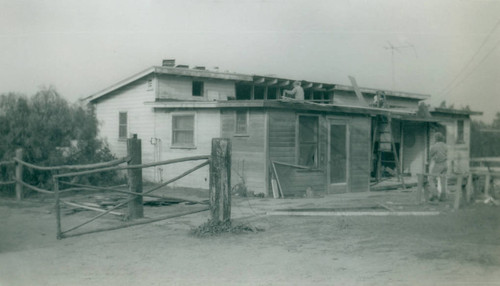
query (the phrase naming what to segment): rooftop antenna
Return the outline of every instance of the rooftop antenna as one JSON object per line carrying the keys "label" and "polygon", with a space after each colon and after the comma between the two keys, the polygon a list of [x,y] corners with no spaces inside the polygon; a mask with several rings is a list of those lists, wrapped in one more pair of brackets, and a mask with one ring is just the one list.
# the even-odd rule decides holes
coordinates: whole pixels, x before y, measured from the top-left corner
{"label": "rooftop antenna", "polygon": [[412,48],[414,52],[416,58],[418,58],[417,52],[413,44],[409,43],[405,44],[406,45],[394,46],[391,42],[387,41],[388,45],[388,46],[383,47],[386,49],[391,50],[391,57],[392,77],[392,90],[395,90],[395,74],[394,55],[395,50],[396,52],[401,53],[400,51],[401,49]]}

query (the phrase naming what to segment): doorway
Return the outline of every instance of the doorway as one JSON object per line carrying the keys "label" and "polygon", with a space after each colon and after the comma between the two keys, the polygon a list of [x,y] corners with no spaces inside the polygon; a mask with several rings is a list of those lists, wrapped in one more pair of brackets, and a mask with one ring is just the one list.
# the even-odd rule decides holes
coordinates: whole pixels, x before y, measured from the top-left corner
{"label": "doorway", "polygon": [[346,192],[348,191],[349,167],[349,131],[347,122],[339,120],[330,120],[329,125],[329,150],[328,154],[329,162],[329,170],[328,174],[329,188],[330,192],[337,193]]}

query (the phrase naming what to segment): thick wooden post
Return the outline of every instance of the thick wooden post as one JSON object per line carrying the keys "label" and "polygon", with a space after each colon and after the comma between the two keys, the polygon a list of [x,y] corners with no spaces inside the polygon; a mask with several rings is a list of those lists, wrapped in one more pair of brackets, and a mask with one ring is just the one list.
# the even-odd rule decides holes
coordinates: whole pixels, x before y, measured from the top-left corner
{"label": "thick wooden post", "polygon": [[416,198],[417,204],[421,204],[422,202],[422,195],[424,191],[423,187],[424,181],[424,175],[422,174],[418,174],[417,188],[417,194]]}
{"label": "thick wooden post", "polygon": [[447,197],[448,193],[447,186],[447,177],[446,175],[442,175],[438,178],[440,178],[441,190],[441,195],[443,199]]}
{"label": "thick wooden post", "polygon": [[[141,140],[137,138],[135,133],[132,138],[127,139],[127,150],[129,159],[128,165],[138,165],[142,164],[141,147]],[[130,192],[138,193],[142,193],[143,190],[142,185],[142,168],[136,168],[134,169],[128,169],[127,173],[128,175],[128,183]],[[129,198],[136,198],[128,203],[128,219],[131,220],[143,217],[143,200],[142,196],[130,195]]]}
{"label": "thick wooden post", "polygon": [[57,177],[53,179],[54,188],[55,200],[55,204],[56,224],[56,232],[57,230],[56,236],[58,240],[63,238],[62,235],[61,225],[60,206],[59,184],[59,181]]}
{"label": "thick wooden post", "polygon": [[[20,183],[23,179],[23,166],[20,162],[16,162],[15,172],[16,182],[15,190],[16,194],[16,198],[18,201],[22,200],[23,194],[23,187],[21,183]],[[17,148],[15,155],[16,159],[21,160],[23,159],[23,149],[19,148],[18,150]]]}
{"label": "thick wooden post", "polygon": [[485,177],[484,193],[485,197],[488,197],[489,195],[490,183],[491,179],[491,175],[488,173]]}
{"label": "thick wooden post", "polygon": [[454,204],[454,209],[456,209],[456,210],[460,208],[460,202],[462,199],[462,187],[463,177],[464,176],[460,175],[459,176],[457,179],[457,186],[455,199]]}
{"label": "thick wooden post", "polygon": [[211,218],[213,222],[226,222],[230,221],[231,209],[231,187],[230,183],[231,179],[231,143],[229,139],[221,138],[214,138],[212,141],[212,146],[210,164],[210,180],[209,193]]}
{"label": "thick wooden post", "polygon": [[470,173],[468,176],[468,180],[466,190],[466,203],[470,203],[471,201],[472,195],[474,191],[473,180],[473,175]]}

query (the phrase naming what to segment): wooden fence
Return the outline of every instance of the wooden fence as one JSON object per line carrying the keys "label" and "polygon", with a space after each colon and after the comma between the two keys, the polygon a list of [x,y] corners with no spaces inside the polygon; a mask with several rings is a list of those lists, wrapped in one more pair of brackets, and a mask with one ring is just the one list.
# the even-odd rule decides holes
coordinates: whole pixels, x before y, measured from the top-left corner
{"label": "wooden fence", "polygon": [[[489,199],[492,185],[491,182],[493,178],[500,177],[500,158],[496,157],[489,157],[485,158],[470,158],[471,165],[468,173],[445,175],[440,175],[440,180],[442,192],[449,194],[450,181],[455,181],[455,189],[454,208],[457,209],[461,206],[470,203],[473,198],[478,195],[479,190],[484,189],[484,196]],[[424,189],[424,182],[438,176],[434,174],[422,173],[424,174],[418,174],[417,195],[417,203],[421,203],[428,200],[428,194]],[[480,188],[476,183],[482,180],[484,177],[484,188]],[[465,184],[465,189],[463,188]]]}
{"label": "wooden fence", "polygon": [[[0,184],[16,184],[16,199],[20,201],[23,197],[23,187],[45,194],[54,195],[57,232],[57,239],[96,232],[122,228],[210,210],[211,219],[215,221],[229,221],[231,210],[230,176],[231,160],[231,143],[229,139],[217,138],[212,139],[212,153],[209,155],[193,156],[157,162],[142,164],[141,159],[141,140],[135,136],[127,140],[127,157],[108,162],[85,165],[72,165],[47,167],[35,165],[22,161],[22,149],[17,150],[14,161],[0,162],[0,165],[15,165],[15,177],[12,181],[0,182]],[[209,164],[210,179],[209,184],[209,199],[208,206],[201,209],[187,211],[154,218],[144,219],[143,202],[143,197],[148,197],[179,200],[206,205],[205,202],[161,196],[152,193],[182,178]],[[109,191],[128,195],[127,199],[108,209],[89,206],[69,201],[61,198],[61,194],[79,191]],[[158,166],[198,160],[203,162],[169,180],[144,191],[142,181],[142,169]],[[108,187],[102,187],[68,182],[62,179],[105,172],[127,170],[128,184],[128,191],[116,186]],[[99,214],[79,224],[62,230],[61,204],[99,212]],[[128,221],[119,225],[78,232],[76,230],[108,214],[119,214],[115,210],[126,205],[128,211],[126,217]],[[22,181],[23,168],[31,168],[37,170],[52,172],[53,190],[43,189],[26,183]],[[70,187],[62,188],[61,184]],[[125,162],[128,165],[122,166]]]}

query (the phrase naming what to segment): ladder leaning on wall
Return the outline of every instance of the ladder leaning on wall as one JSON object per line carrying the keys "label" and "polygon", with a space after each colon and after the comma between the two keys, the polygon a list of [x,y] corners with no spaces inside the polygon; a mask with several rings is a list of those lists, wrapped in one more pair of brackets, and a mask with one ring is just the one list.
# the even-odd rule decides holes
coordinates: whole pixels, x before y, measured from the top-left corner
{"label": "ladder leaning on wall", "polygon": [[[397,152],[393,135],[392,130],[392,119],[391,115],[376,115],[375,120],[372,144],[371,149],[372,155],[376,151],[376,167],[376,179],[378,183],[381,177],[382,171],[382,162],[394,162],[397,176],[398,179],[402,184],[403,189],[405,189],[404,179],[401,173],[400,162]],[[392,153],[394,160],[383,160],[383,153]],[[375,151],[375,143],[378,142],[378,147]]]}

